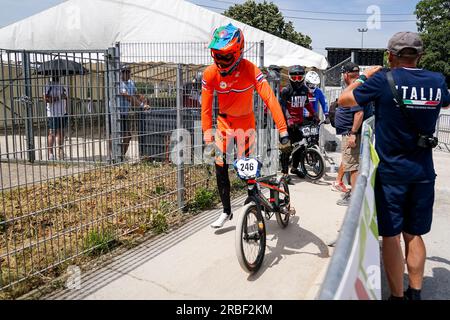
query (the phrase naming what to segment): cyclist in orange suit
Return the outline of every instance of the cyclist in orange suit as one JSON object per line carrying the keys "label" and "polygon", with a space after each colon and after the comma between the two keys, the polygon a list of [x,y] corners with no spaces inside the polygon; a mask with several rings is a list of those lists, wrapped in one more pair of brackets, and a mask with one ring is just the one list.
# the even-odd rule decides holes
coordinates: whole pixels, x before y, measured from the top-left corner
{"label": "cyclist in orange suit", "polygon": [[[216,29],[209,47],[214,63],[204,70],[202,82],[202,128],[204,135],[204,139],[207,144],[215,143],[217,153],[215,163],[217,184],[219,193],[223,206],[223,212],[220,216],[211,226],[219,229],[224,223],[232,218],[230,199],[230,185],[226,155],[234,146],[235,140],[237,144],[237,157],[248,157],[253,151],[256,132],[255,123],[255,116],[253,110],[253,92],[256,90],[270,110],[276,125],[280,133],[281,148],[288,148],[290,144],[285,119],[280,105],[262,72],[251,62],[243,58],[244,48],[244,36],[241,30],[230,23],[226,26],[220,27]],[[212,109],[214,91],[218,97],[219,113],[217,119],[217,127],[215,136],[213,132]]]}

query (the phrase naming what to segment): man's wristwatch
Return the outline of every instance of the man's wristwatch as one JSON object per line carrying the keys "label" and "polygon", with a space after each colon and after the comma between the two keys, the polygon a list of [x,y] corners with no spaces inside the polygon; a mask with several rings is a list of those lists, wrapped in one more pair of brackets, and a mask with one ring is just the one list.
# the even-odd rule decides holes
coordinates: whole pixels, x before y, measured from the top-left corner
{"label": "man's wristwatch", "polygon": [[356,133],[352,131],[349,131],[347,134],[347,136],[356,135]]}

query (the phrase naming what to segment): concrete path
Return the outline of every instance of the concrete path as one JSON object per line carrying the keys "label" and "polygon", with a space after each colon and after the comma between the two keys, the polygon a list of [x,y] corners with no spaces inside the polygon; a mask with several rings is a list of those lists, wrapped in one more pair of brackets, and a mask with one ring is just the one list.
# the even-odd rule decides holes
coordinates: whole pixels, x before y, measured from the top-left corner
{"label": "concrete path", "polygon": [[[250,276],[240,269],[234,250],[235,220],[230,221],[223,229],[215,231],[208,226],[219,214],[221,210],[213,210],[201,214],[183,227],[168,234],[149,241],[117,257],[106,268],[82,275],[82,285],[80,290],[59,290],[46,298],[51,299],[313,299],[318,291],[328,265],[333,248],[326,245],[336,239],[346,208],[334,205],[340,194],[331,191],[328,184],[335,178],[326,176],[318,185],[295,179],[295,185],[290,187],[297,215],[293,217],[289,226],[283,230],[279,228],[274,218],[267,223],[268,241],[263,267],[257,274]],[[434,158],[437,174],[433,224],[431,232],[423,237],[427,247],[427,257],[422,295],[423,299],[450,299],[450,220],[450,153],[434,152]],[[239,212],[243,197],[232,202],[235,213]],[[387,297],[389,292],[384,274],[383,275],[383,298]],[[408,277],[405,272],[405,285]]]}
{"label": "concrete path", "polygon": [[[335,240],[344,217],[346,207],[340,207],[335,204],[341,195],[330,190],[330,184],[334,177],[325,177],[324,181],[314,184],[296,179],[295,185],[290,186],[292,200],[297,212],[286,229],[281,229],[277,224],[275,217],[267,222],[267,246],[263,266],[257,274],[249,275],[240,268],[235,253],[235,218],[217,232],[208,225],[220,214],[221,210],[213,210],[201,214],[183,227],[168,234],[146,242],[118,257],[106,267],[98,271],[82,275],[82,284],[80,290],[64,290],[53,293],[46,299],[313,299],[317,293],[329,262],[332,248],[326,245]],[[244,198],[233,201],[233,207],[236,215],[240,211]]]}

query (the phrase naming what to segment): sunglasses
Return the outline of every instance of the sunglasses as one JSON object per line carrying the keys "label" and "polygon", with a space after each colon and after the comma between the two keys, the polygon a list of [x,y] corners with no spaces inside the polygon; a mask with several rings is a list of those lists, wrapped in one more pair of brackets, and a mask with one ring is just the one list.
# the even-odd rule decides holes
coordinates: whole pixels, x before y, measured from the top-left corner
{"label": "sunglasses", "polygon": [[295,82],[299,82],[303,80],[304,78],[304,76],[302,75],[289,75],[290,80],[291,80]]}
{"label": "sunglasses", "polygon": [[316,85],[311,83],[307,83],[308,88],[312,89],[316,88]]}

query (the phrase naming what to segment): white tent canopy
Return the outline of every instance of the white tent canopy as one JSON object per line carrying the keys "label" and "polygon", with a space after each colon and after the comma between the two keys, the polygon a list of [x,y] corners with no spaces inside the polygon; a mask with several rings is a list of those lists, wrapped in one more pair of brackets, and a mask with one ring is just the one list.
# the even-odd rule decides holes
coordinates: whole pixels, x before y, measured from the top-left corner
{"label": "white tent canopy", "polygon": [[[285,66],[297,64],[320,69],[326,69],[328,64],[324,56],[275,36],[211,11],[182,0],[69,0],[59,5],[0,29],[0,48],[7,49],[48,50],[103,49],[110,47],[117,42],[132,43],[181,42],[185,43],[194,42],[209,43],[213,30],[217,27],[231,22],[242,29],[247,42],[255,42],[264,41],[264,66],[274,65]],[[176,58],[172,57],[168,62],[177,63]]]}

